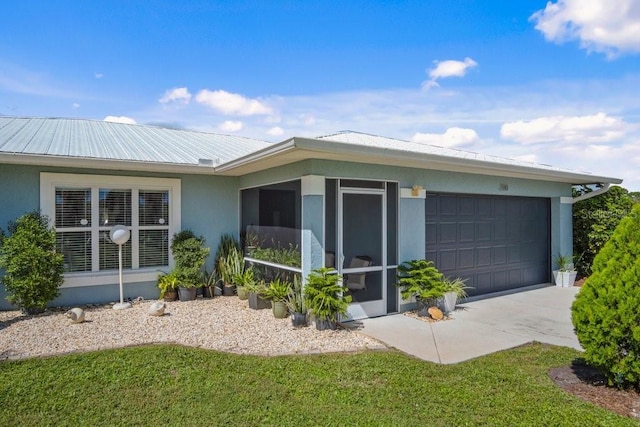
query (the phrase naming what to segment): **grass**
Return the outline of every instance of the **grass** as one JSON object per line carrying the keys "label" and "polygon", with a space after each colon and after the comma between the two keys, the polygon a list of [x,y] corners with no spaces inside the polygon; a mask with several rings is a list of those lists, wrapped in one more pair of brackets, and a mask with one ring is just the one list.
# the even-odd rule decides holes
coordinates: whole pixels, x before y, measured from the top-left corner
{"label": "grass", "polygon": [[554,385],[547,375],[549,368],[570,364],[580,354],[574,350],[539,344],[533,344],[456,365],[443,366],[421,361],[393,351],[352,354],[271,357],[241,356],[179,346],[161,345],[128,348],[47,358],[0,362],[0,425],[235,425],[428,425],[433,426],[498,425],[637,425],[632,420],[617,416],[565,393]]}

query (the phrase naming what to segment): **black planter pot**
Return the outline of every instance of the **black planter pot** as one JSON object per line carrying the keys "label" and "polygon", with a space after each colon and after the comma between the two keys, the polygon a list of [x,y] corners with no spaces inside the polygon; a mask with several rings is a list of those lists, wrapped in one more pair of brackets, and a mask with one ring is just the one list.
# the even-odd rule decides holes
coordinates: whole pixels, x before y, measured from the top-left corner
{"label": "black planter pot", "polygon": [[315,321],[315,325],[317,330],[336,330],[337,326],[336,322],[330,321],[332,320],[322,319],[316,319]]}
{"label": "black planter pot", "polygon": [[182,286],[178,288],[178,293],[180,301],[191,301],[196,299],[197,293],[197,288],[193,287],[194,288],[186,288]]}
{"label": "black planter pot", "polygon": [[291,314],[292,324],[295,327],[304,327],[308,326],[308,317],[307,313],[299,313],[295,312]]}
{"label": "black planter pot", "polygon": [[252,309],[256,310],[267,309],[271,308],[271,301],[262,299],[258,294],[254,292],[250,292],[248,298],[249,307]]}
{"label": "black planter pot", "polygon": [[234,286],[224,284],[222,290],[222,295],[225,296],[234,296],[235,294],[235,290]]}

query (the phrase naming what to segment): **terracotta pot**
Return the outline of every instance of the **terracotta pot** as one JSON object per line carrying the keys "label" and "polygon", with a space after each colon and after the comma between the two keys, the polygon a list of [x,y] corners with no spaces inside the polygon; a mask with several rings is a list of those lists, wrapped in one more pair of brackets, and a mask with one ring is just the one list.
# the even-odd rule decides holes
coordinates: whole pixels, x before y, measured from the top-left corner
{"label": "terracotta pot", "polygon": [[170,290],[165,292],[163,299],[168,302],[175,301],[178,299],[178,294],[177,290],[173,289],[175,290]]}

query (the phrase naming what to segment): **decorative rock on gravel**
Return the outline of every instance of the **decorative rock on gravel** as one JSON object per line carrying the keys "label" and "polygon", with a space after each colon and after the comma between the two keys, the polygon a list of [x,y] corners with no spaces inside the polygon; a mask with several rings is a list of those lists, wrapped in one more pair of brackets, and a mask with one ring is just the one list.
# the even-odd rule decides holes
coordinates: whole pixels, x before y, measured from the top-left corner
{"label": "decorative rock on gravel", "polygon": [[383,344],[354,330],[319,331],[312,327],[294,328],[290,319],[275,319],[270,310],[252,310],[247,307],[247,302],[234,297],[227,297],[185,302],[170,302],[166,304],[166,315],[157,317],[148,315],[149,301],[134,304],[129,310],[113,311],[110,305],[85,307],[86,322],[79,324],[69,324],[64,309],[53,309],[36,316],[21,316],[19,311],[0,311],[0,359],[41,356],[154,343],[173,343],[196,347],[243,354],[272,355],[330,352],[346,352],[386,348]]}
{"label": "decorative rock on gravel", "polygon": [[85,320],[85,313],[83,309],[77,307],[70,310],[65,313],[65,316],[70,319],[72,323],[83,323]]}

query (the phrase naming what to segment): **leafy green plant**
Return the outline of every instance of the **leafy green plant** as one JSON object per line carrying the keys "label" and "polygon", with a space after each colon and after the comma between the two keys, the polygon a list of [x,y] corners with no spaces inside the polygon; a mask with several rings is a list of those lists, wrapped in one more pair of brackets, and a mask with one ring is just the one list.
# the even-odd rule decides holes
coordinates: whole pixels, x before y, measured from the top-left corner
{"label": "leafy green plant", "polygon": [[176,265],[175,272],[179,280],[179,285],[187,288],[191,288],[200,286],[202,273],[206,260],[210,252],[210,248],[206,247],[204,237],[195,235],[191,230],[184,230],[174,234],[171,243],[171,248]]}
{"label": "leafy green plant", "polygon": [[471,288],[465,284],[467,280],[462,278],[458,277],[454,279],[446,278],[442,279],[443,284],[443,288],[445,293],[452,292],[456,293],[458,299],[462,299],[468,297],[466,290]]}
{"label": "leafy green plant", "polygon": [[398,266],[398,272],[396,286],[400,289],[402,298],[407,299],[414,297],[418,300],[421,301],[442,297],[446,291],[446,288],[443,275],[434,265],[432,261],[420,260],[411,260],[405,262]]}
{"label": "leafy green plant", "polygon": [[[628,191],[621,186],[614,186],[605,193],[592,198],[580,201],[573,205],[573,237],[576,266],[580,274],[587,276],[591,274],[591,267],[597,254],[608,240],[619,223],[632,209],[634,202]],[[574,191],[574,197],[594,191],[591,187],[584,186]]]}
{"label": "leafy green plant", "polygon": [[230,285],[234,284],[234,279],[243,273],[244,267],[244,258],[240,249],[235,246],[231,246],[225,256],[220,258],[217,264],[219,274],[221,279],[225,285]]}
{"label": "leafy green plant", "polygon": [[[240,244],[235,237],[230,234],[223,234],[220,239],[217,249],[214,262],[214,266],[219,275],[222,276],[222,271],[224,267],[224,261],[232,250],[242,251]],[[228,277],[230,282],[232,276]],[[225,278],[219,277],[223,280]]]}
{"label": "leafy green plant", "polygon": [[262,295],[265,298],[275,302],[283,302],[287,297],[291,288],[291,283],[277,279],[270,283],[263,292]]}
{"label": "leafy green plant", "polygon": [[558,268],[561,272],[575,271],[575,270],[573,262],[573,256],[569,255],[565,255],[559,254],[555,257],[554,262]]}
{"label": "leafy green plant", "polygon": [[261,247],[255,248],[252,252],[251,257],[255,259],[266,261],[276,264],[284,265],[294,267],[301,267],[301,254],[297,246],[289,244],[289,247],[285,248],[279,246],[271,247]]}
{"label": "leafy green plant", "polygon": [[304,301],[310,313],[317,319],[338,322],[340,315],[346,315],[348,307],[352,300],[351,295],[344,295],[344,289],[340,284],[341,276],[337,274],[332,273],[332,269],[324,267],[318,269],[312,270],[307,277],[306,283],[304,289]]}
{"label": "leafy green plant", "polygon": [[174,270],[166,274],[160,274],[158,278],[157,286],[160,290],[160,294],[159,298],[162,299],[168,291],[176,290],[179,285],[179,278],[175,270]]}
{"label": "leafy green plant", "polygon": [[59,287],[63,284],[64,256],[56,251],[56,233],[48,224],[48,217],[36,211],[32,211],[23,215],[16,220],[8,224],[8,236],[0,229],[0,268],[4,269],[4,274],[0,280],[6,287],[8,301],[27,311],[34,311],[43,310],[49,302],[59,295]]}
{"label": "leafy green plant", "polygon": [[291,313],[298,313],[305,314],[307,311],[304,298],[304,294],[302,284],[300,279],[298,275],[295,275],[294,278],[293,283],[289,290],[288,294],[284,301],[288,308]]}
{"label": "leafy green plant", "polygon": [[587,362],[600,369],[606,374],[610,385],[621,387],[632,386],[640,389],[640,205],[636,205],[629,216],[622,220],[609,240],[594,260],[592,274],[583,285],[572,306],[572,319],[576,334],[585,351],[584,356]]}
{"label": "leafy green plant", "polygon": [[241,271],[235,273],[233,277],[232,281],[235,285],[239,287],[250,288],[255,281],[254,272],[253,268],[249,267]]}

